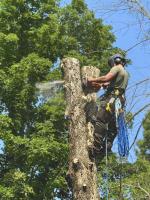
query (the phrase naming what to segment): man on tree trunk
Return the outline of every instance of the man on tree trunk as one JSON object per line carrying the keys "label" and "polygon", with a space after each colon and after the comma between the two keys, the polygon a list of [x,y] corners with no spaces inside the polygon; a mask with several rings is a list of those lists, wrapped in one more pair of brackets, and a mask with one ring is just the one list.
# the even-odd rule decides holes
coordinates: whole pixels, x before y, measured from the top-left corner
{"label": "man on tree trunk", "polygon": [[98,90],[102,87],[106,90],[104,94],[100,99],[100,105],[98,109],[97,108],[97,104],[96,104],[89,109],[87,111],[87,116],[88,120],[92,122],[94,126],[94,140],[93,145],[89,146],[89,152],[90,156],[95,157],[99,156],[104,156],[105,152],[105,148],[106,138],[107,136],[107,144],[108,152],[112,150],[111,149],[112,145],[117,133],[116,119],[115,110],[115,101],[118,97],[120,99],[122,110],[123,108],[125,103],[125,99],[124,95],[128,82],[128,74],[124,67],[126,63],[126,62],[125,58],[121,55],[120,54],[116,54],[109,58],[108,63],[111,68],[111,70],[105,76],[101,76],[97,78],[88,78],[87,83],[87,87],[90,87],[96,90]]}

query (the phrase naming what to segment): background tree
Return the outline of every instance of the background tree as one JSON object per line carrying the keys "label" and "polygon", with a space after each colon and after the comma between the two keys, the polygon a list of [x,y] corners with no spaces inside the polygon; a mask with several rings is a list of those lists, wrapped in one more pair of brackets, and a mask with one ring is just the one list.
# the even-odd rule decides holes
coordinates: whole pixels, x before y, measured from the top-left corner
{"label": "background tree", "polygon": [[65,179],[68,153],[67,124],[64,119],[65,102],[64,101],[63,92],[61,92],[44,104],[42,100],[37,95],[35,86],[37,82],[58,79],[62,78],[61,71],[59,67],[59,60],[66,56],[72,56],[78,58],[82,65],[94,65],[100,67],[102,72],[107,70],[106,60],[113,50],[112,44],[115,40],[114,35],[110,32],[112,27],[103,25],[102,20],[95,18],[94,13],[89,10],[83,0],[73,0],[71,4],[63,8],[59,6],[59,1],[55,0],[36,1],[32,0],[2,0],[0,3],[0,84],[1,89],[0,92],[1,97],[0,102],[0,138],[3,142],[3,148],[0,157],[0,199],[19,199],[17,200],[26,199],[54,199],[59,196],[62,199],[71,199]]}

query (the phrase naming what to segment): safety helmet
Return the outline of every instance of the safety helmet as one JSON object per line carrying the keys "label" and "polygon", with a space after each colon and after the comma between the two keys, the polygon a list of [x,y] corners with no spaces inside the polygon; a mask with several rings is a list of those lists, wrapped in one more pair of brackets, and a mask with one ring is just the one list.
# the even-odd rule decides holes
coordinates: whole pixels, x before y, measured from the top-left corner
{"label": "safety helmet", "polygon": [[116,64],[121,64],[125,65],[125,58],[120,54],[116,54],[112,56],[108,59],[108,64],[111,68],[112,67]]}

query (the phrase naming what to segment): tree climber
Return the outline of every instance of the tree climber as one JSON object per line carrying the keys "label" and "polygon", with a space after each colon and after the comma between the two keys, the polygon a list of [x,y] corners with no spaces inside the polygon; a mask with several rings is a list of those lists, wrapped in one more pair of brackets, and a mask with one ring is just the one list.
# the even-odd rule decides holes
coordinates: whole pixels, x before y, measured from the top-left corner
{"label": "tree climber", "polygon": [[115,108],[115,101],[118,97],[120,100],[122,109],[124,107],[125,101],[124,95],[128,82],[128,78],[129,76],[127,72],[124,67],[126,63],[126,62],[125,58],[121,55],[120,54],[116,54],[109,58],[108,63],[111,68],[111,70],[105,76],[101,76],[97,78],[88,78],[87,83],[88,87],[90,87],[96,90],[100,89],[103,86],[106,90],[104,94],[100,99],[100,105],[98,109],[96,104],[90,108],[87,112],[87,115],[90,121],[93,123],[95,131],[94,132],[94,140],[93,145],[89,147],[89,151],[92,156],[104,155],[105,150],[105,146],[106,136],[107,138],[107,144],[108,152],[112,150],[111,149],[112,145],[117,133],[116,121]]}

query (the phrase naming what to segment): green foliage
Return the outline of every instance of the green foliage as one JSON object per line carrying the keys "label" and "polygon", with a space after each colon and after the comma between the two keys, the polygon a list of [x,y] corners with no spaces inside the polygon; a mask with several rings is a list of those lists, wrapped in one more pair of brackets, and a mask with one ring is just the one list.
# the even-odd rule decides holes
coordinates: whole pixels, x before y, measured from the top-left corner
{"label": "green foliage", "polygon": [[[5,148],[3,149],[4,153],[0,155],[3,163],[1,170],[2,181],[1,182],[1,187],[6,190],[8,186],[8,190],[13,192],[9,195],[19,199],[42,199],[45,194],[52,200],[54,195],[54,189],[60,188],[64,190],[67,190],[66,182],[64,178],[66,173],[66,163],[68,155],[68,147],[67,142],[64,136],[66,131],[66,127],[64,127],[64,120],[62,120],[64,111],[63,108],[64,108],[61,96],[50,102],[46,105],[41,106],[39,109],[39,115],[38,119],[34,122],[35,124],[30,131],[30,133],[26,133],[25,135],[21,136],[14,135],[11,131],[12,121],[9,117],[5,116],[1,116],[0,138],[4,141]],[[16,170],[20,170],[16,172],[19,177],[15,183],[14,177],[15,179]],[[7,196],[2,199],[9,199]],[[58,122],[59,126],[56,126]],[[20,190],[20,193],[16,192]],[[23,184],[18,184],[21,182]]]}
{"label": "green foliage", "polygon": [[68,148],[68,136],[67,123],[64,119],[65,102],[63,94],[61,93],[52,98],[46,103],[41,102],[37,95],[35,86],[37,82],[61,79],[62,75],[59,66],[59,60],[66,56],[72,56],[78,58],[82,65],[94,65],[102,69],[102,72],[108,71],[107,62],[107,58],[115,50],[110,50],[115,39],[114,35],[110,32],[112,27],[103,25],[102,20],[95,18],[94,13],[89,10],[83,0],[73,0],[71,4],[63,8],[59,6],[59,1],[55,0],[1,0],[0,5],[0,102],[0,138],[4,144],[0,157],[0,199],[5,200],[13,199],[18,200],[31,200],[53,199],[56,197],[63,199],[70,199],[65,176],[67,168]]}
{"label": "green foliage", "polygon": [[93,12],[89,11],[86,5],[83,0],[73,0],[71,5],[66,6],[68,7],[63,8],[61,12],[61,16],[60,20],[63,25],[60,29],[60,47],[61,51],[60,53],[61,57],[66,56],[73,56],[79,59],[81,63],[81,65],[93,65],[99,67],[103,70],[106,70],[108,56],[113,52],[109,50],[107,50],[112,48],[112,44],[115,40],[114,35],[110,32],[111,28],[110,26],[104,26],[102,20],[96,19]]}
{"label": "green foliage", "polygon": [[[10,64],[14,63],[17,58],[16,52],[18,45],[18,43],[19,39],[16,34],[12,33],[8,34],[3,34],[5,33],[0,32],[0,66],[3,66],[4,62],[6,67],[7,66]],[[7,57],[7,61],[6,59]]]}
{"label": "green foliage", "polygon": [[[28,199],[32,196],[33,192],[33,191],[32,187],[28,185],[27,179],[27,175],[24,173],[18,170],[10,170],[10,172],[5,175],[3,181],[3,185],[1,185],[0,188],[0,196],[2,200],[20,199]],[[5,186],[4,186],[6,183],[7,187]],[[9,180],[9,185],[8,183]]]}
{"label": "green foliage", "polygon": [[139,148],[140,148],[140,152],[138,153],[141,157],[145,157],[146,160],[150,161],[150,113],[148,113],[145,118],[144,123],[143,121],[144,133],[144,139],[138,142]]}

